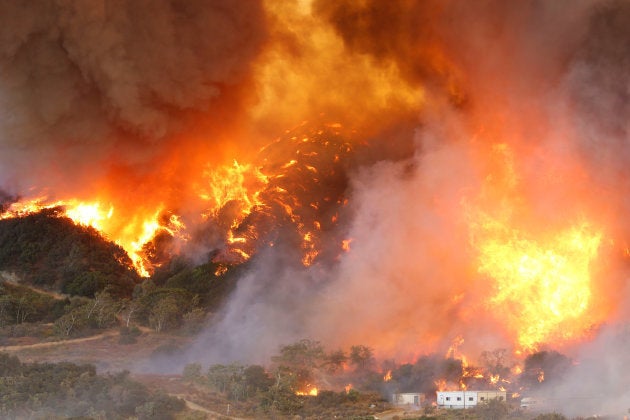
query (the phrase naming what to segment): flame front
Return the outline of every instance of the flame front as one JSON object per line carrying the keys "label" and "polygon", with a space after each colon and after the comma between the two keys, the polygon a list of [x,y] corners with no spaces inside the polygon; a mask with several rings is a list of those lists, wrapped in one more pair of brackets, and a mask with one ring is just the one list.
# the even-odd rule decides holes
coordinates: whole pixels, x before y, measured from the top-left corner
{"label": "flame front", "polygon": [[477,254],[476,261],[478,273],[493,281],[487,303],[516,338],[521,348],[528,351],[535,351],[542,342],[560,342],[582,337],[594,322],[590,314],[592,295],[591,270],[601,244],[602,232],[582,217],[573,220],[566,220],[557,226],[538,226],[545,223],[533,218],[534,222],[528,221],[526,202],[519,193],[520,179],[516,172],[512,150],[505,144],[493,145],[490,155],[500,180],[491,177],[483,187],[479,202],[485,203],[469,212],[471,242]]}
{"label": "flame front", "polygon": [[495,292],[490,299],[491,305],[505,317],[509,328],[517,334],[520,345],[527,349],[534,349],[538,344],[554,339],[569,339],[579,335],[591,325],[588,317],[583,317],[589,307],[591,296],[590,266],[596,256],[601,239],[601,234],[585,223],[572,227],[565,231],[549,234],[547,239],[534,239],[515,229],[511,229],[493,220],[487,220],[482,227],[478,241],[479,257],[479,272],[495,279]]}

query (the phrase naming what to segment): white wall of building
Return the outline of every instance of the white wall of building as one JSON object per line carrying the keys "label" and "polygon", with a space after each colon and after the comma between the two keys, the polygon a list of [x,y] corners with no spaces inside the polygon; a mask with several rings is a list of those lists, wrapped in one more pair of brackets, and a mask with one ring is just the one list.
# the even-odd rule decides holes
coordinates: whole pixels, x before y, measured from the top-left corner
{"label": "white wall of building", "polygon": [[506,400],[506,391],[476,391],[472,390],[470,391],[437,391],[437,406],[444,408],[454,408],[461,409],[473,407],[479,404],[484,403],[492,399],[498,399],[504,401]]}

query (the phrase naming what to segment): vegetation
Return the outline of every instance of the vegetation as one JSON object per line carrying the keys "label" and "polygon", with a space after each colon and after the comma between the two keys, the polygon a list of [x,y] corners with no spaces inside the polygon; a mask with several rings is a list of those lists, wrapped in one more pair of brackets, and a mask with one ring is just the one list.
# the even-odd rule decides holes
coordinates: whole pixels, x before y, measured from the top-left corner
{"label": "vegetation", "polygon": [[[121,342],[134,343],[137,333],[128,334],[135,325],[148,326],[157,332],[178,331],[187,334],[195,334],[204,326],[208,312],[214,311],[232,289],[241,270],[246,269],[246,263],[239,267],[222,267],[210,262],[196,267],[184,258],[176,257],[159,267],[150,279],[142,281],[134,270],[131,261],[122,248],[106,240],[95,229],[76,225],[58,209],[48,209],[22,217],[0,220],[0,275],[0,307],[0,340],[6,345],[8,338],[23,336],[70,338],[90,335],[118,325],[122,326]],[[53,323],[52,327],[42,328],[41,323]]]}
{"label": "vegetation", "polygon": [[151,393],[144,385],[130,379],[127,371],[111,375],[97,375],[94,365],[78,365],[70,363],[21,363],[17,357],[0,353],[0,415],[4,418],[59,418],[56,416],[112,419],[135,417],[139,419],[174,419],[176,413],[184,409],[184,402],[176,398],[157,393]]}
{"label": "vegetation", "polygon": [[68,304],[69,300],[59,300],[45,294],[38,293],[26,287],[9,283],[0,283],[0,328],[10,325],[39,322],[52,322],[64,313],[64,306]]}
{"label": "vegetation", "polygon": [[[141,280],[132,268],[131,261],[120,247],[105,240],[94,229],[77,226],[54,208],[21,218],[0,220],[0,281],[0,316],[0,345],[7,345],[16,337],[33,336],[43,339],[82,337],[115,328],[119,330],[118,344],[133,344],[142,333],[140,328],[147,327],[158,333],[195,334],[235,286],[237,278],[248,266],[223,267],[211,262],[197,266],[179,256],[165,261],[149,279]],[[438,383],[459,386],[464,368],[461,360],[435,355],[422,356],[415,363],[397,364],[391,360],[377,367],[372,348],[362,345],[328,351],[320,342],[306,339],[279,348],[268,367],[238,364],[203,366],[195,362],[184,367],[183,377],[196,387],[206,389],[233,404],[245,406],[244,412],[255,417],[282,418],[295,415],[311,418],[367,418],[389,407],[386,399],[394,392],[421,392],[433,396]],[[128,373],[99,376],[92,365],[54,364],[24,364],[14,357],[0,354],[0,417],[46,418],[50,415],[93,418],[169,418],[183,407],[182,401],[163,395],[151,393],[146,387],[129,379]],[[570,359],[554,351],[544,351],[527,356],[518,386],[524,390],[541,390],[552,379],[561,379],[571,367]],[[503,402],[496,401],[467,410],[425,410],[421,418],[514,419],[529,418]],[[482,353],[480,360],[484,372],[502,378],[510,374],[505,364],[506,350]],[[155,359],[182,351],[176,339],[156,348],[152,355]],[[315,385],[323,382],[331,389],[311,394]],[[563,419],[560,414],[539,414],[538,419]],[[390,372],[386,381],[383,377],[383,369]]]}
{"label": "vegetation", "polygon": [[70,219],[61,216],[60,209],[53,208],[22,217],[0,220],[0,270],[17,273],[25,282],[45,289],[59,291],[71,295],[91,297],[107,287],[112,294],[118,297],[130,296],[139,279],[128,256],[121,247],[104,239],[95,229],[74,224]]}

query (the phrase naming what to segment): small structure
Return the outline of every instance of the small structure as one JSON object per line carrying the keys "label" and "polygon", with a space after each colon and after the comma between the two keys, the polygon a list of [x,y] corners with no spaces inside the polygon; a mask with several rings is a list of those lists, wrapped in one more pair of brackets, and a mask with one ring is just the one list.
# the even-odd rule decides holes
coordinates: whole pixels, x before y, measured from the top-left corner
{"label": "small structure", "polygon": [[421,407],[425,400],[425,393],[396,393],[392,395],[392,404],[399,406],[408,406]]}
{"label": "small structure", "polygon": [[500,401],[506,401],[506,391],[483,391],[468,390],[464,391],[437,391],[437,406],[443,408],[464,409],[474,407],[480,404],[486,403],[492,399],[496,399]]}

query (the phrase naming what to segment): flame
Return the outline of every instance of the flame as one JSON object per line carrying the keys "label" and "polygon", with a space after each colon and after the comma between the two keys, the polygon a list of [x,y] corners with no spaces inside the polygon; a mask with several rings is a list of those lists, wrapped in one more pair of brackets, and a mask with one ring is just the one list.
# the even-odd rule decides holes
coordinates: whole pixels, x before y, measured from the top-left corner
{"label": "flame", "polygon": [[545,379],[545,377],[543,369],[538,372],[537,379],[539,383],[542,383]]}
{"label": "flame", "polygon": [[96,202],[94,203],[79,203],[73,207],[66,206],[66,216],[73,220],[75,223],[87,226],[91,226],[98,230],[102,230],[102,221],[112,218],[114,208],[111,204],[106,213],[100,209],[100,203]]}
{"label": "flame", "polygon": [[437,391],[445,391],[447,386],[447,383],[445,379],[440,379],[434,382]]}
{"label": "flame", "polygon": [[386,374],[383,377],[383,381],[385,382],[389,382],[392,378],[392,371],[390,370],[388,370]]}
{"label": "flame", "polygon": [[295,395],[304,396],[317,396],[318,394],[318,388],[313,386],[312,387],[309,383],[304,391],[296,391]]}
{"label": "flame", "polygon": [[[0,219],[20,217],[47,209],[56,208],[62,209],[61,215],[70,219],[78,225],[89,226],[100,232],[106,237],[113,240],[127,252],[138,274],[144,277],[149,277],[151,265],[143,251],[144,245],[156,236],[156,232],[163,231],[178,237],[185,227],[179,216],[173,215],[164,223],[159,220],[163,210],[160,208],[150,215],[143,219],[135,218],[124,222],[121,228],[121,221],[114,217],[116,208],[111,204],[104,206],[98,201],[83,201],[72,199],[53,201],[44,196],[14,203],[1,215]],[[186,238],[182,234],[180,238]]]}
{"label": "flame", "polygon": [[556,340],[566,340],[582,336],[594,322],[588,317],[592,297],[591,284],[591,268],[598,254],[602,236],[602,232],[582,217],[575,220],[564,220],[564,226],[539,228],[540,222],[524,223],[523,199],[517,193],[519,181],[514,165],[511,149],[504,144],[494,146],[493,157],[498,157],[502,180],[489,182],[481,200],[494,196],[493,209],[486,203],[487,210],[475,209],[470,212],[471,241],[477,252],[477,267],[479,273],[494,280],[494,289],[487,302],[512,332],[523,349],[530,351],[537,349],[540,343]]}
{"label": "flame", "polygon": [[[363,54],[351,54],[338,33],[329,25],[322,22],[322,17],[311,12],[310,2],[281,2],[266,0],[265,5],[273,31],[279,42],[271,45],[260,57],[257,75],[259,102],[250,110],[253,119],[284,128],[307,116],[317,115],[323,112],[343,118],[345,125],[367,127],[391,115],[399,115],[393,109],[402,112],[421,107],[425,100],[424,90],[420,87],[410,85],[395,64],[387,60],[376,61]],[[287,49],[286,41],[290,39],[297,44]],[[356,107],[356,99],[360,94],[362,106]],[[300,54],[290,52],[295,48],[299,48]],[[327,93],[322,95],[323,87]]]}
{"label": "flame", "polygon": [[[334,177],[339,169],[339,157],[353,150],[340,136],[341,124],[331,123],[314,127],[305,122],[293,130],[288,130],[284,137],[274,140],[260,150],[257,159],[263,165],[256,165],[233,159],[230,164],[205,166],[198,181],[191,184],[200,209],[199,216],[193,215],[191,220],[212,223],[220,227],[226,247],[224,252],[216,258],[218,275],[224,274],[227,265],[247,261],[263,245],[273,246],[274,242],[261,228],[288,222],[301,238],[302,265],[311,266],[322,253],[321,233],[335,225],[336,221],[319,220],[318,214],[345,203],[344,197],[324,196],[316,200],[309,193],[313,185],[326,180],[326,176]],[[125,249],[129,255],[137,272],[144,277],[150,276],[159,263],[151,260],[146,247],[162,232],[185,242],[189,239],[183,219],[164,204],[139,202],[137,207],[119,207],[104,199],[84,200],[73,198],[55,201],[42,196],[12,204],[0,218],[17,217],[49,208],[62,207],[65,216],[71,218],[75,223],[93,227]],[[325,172],[318,166],[323,164]]]}
{"label": "flame", "polygon": [[259,197],[261,191],[268,182],[268,178],[260,172],[260,168],[255,167],[250,164],[241,164],[235,159],[231,165],[221,166],[215,169],[208,168],[204,171],[203,176],[207,187],[199,187],[199,195],[201,199],[208,202],[212,212],[216,212],[225,206],[228,202],[234,202],[239,204],[240,213],[233,223],[233,225],[237,225],[246,215],[250,214],[255,205],[264,205]]}
{"label": "flame", "polygon": [[482,228],[485,237],[479,241],[479,272],[496,279],[496,292],[489,301],[495,306],[515,308],[506,314],[508,325],[517,332],[520,345],[528,349],[534,349],[538,344],[557,336],[570,337],[577,335],[590,325],[590,321],[582,317],[588,308],[591,297],[589,266],[596,256],[602,235],[585,222],[559,232],[550,232],[546,238],[539,239],[529,238],[526,233],[508,227],[489,218]]}
{"label": "flame", "polygon": [[352,384],[348,384],[344,387],[346,394],[349,394],[352,389],[353,389],[353,385]]}
{"label": "flame", "polygon": [[[465,342],[464,337],[461,335],[457,335],[453,340],[446,353],[445,358],[455,358],[458,354],[458,350],[460,346]],[[466,365],[466,361],[464,357],[462,360],[464,365],[465,363]]]}

